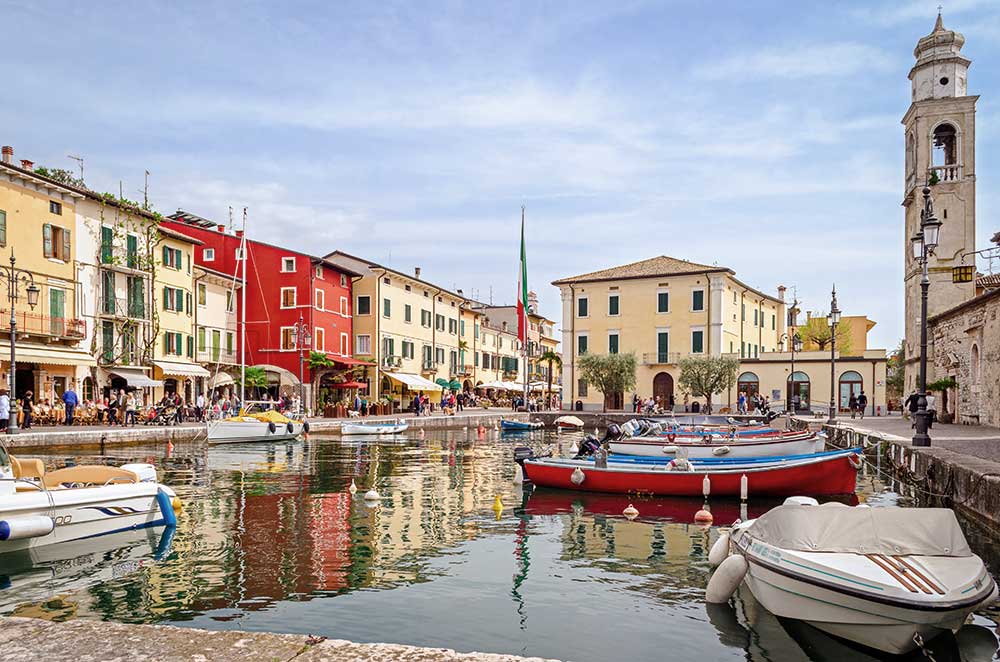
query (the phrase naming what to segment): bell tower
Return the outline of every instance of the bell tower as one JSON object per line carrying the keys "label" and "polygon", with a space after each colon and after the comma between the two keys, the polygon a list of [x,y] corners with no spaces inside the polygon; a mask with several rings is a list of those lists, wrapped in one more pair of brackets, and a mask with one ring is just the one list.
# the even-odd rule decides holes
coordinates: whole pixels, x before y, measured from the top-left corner
{"label": "bell tower", "polygon": [[[974,283],[952,283],[951,268],[962,264],[963,254],[975,250],[975,114],[978,97],[967,95],[967,74],[971,61],[959,53],[966,40],[962,34],[946,29],[939,13],[932,33],[920,39],[914,51],[916,61],[909,74],[912,103],[902,120],[905,130],[905,176],[903,205],[905,209],[905,379],[904,392],[916,389],[920,334],[920,265],[912,254],[911,239],[919,230],[922,205],[921,189],[925,184],[930,185],[936,217],[942,221],[938,248],[928,261],[930,284],[928,299],[928,316],[944,311],[974,296]],[[934,378],[929,372],[928,382]]]}

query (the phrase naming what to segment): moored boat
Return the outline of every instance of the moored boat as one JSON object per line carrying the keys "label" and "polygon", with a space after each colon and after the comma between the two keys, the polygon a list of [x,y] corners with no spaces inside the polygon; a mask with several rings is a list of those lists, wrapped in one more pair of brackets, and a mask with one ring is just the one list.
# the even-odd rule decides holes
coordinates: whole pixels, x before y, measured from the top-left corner
{"label": "moored boat", "polygon": [[584,422],[579,417],[571,415],[564,415],[556,418],[554,422],[558,429],[571,430],[576,429],[580,429],[584,426]]}
{"label": "moored boat", "polygon": [[292,419],[276,411],[271,410],[254,413],[242,412],[241,415],[208,422],[208,443],[213,444],[264,441],[290,441],[309,431],[309,421]]}
{"label": "moored boat", "polygon": [[342,435],[389,435],[398,434],[406,431],[409,426],[406,422],[400,419],[396,421],[382,422],[358,423],[343,423],[340,429]]}
{"label": "moored boat", "polygon": [[529,422],[501,419],[501,430],[506,431],[527,431],[541,429],[545,426],[540,422]]}
{"label": "moored boat", "polygon": [[538,486],[597,492],[622,493],[638,492],[654,495],[695,496],[703,494],[704,480],[708,480],[711,495],[740,496],[741,483],[745,475],[747,494],[763,496],[786,496],[794,494],[831,495],[852,494],[855,490],[860,448],[805,456],[798,459],[774,462],[744,463],[725,463],[720,466],[700,465],[684,461],[668,464],[645,464],[609,463],[605,466],[586,466],[586,461],[550,458],[519,458],[526,479]]}
{"label": "moored boat", "polygon": [[611,452],[615,454],[656,457],[686,457],[691,458],[721,456],[744,457],[756,457],[786,455],[798,455],[822,452],[825,447],[825,436],[804,432],[757,438],[734,438],[730,437],[700,438],[673,438],[651,437],[629,438],[608,441]]}
{"label": "moored boat", "polygon": [[729,535],[729,551],[739,559],[725,559],[710,584],[737,586],[740,575],[758,602],[777,616],[804,621],[830,634],[884,652],[902,655],[946,631],[956,632],[974,610],[997,599],[997,587],[981,559],[970,550],[954,513],[950,509],[847,506],[840,504],[813,505],[807,499],[797,499],[746,522],[738,523]]}
{"label": "moored boat", "polygon": [[176,510],[181,503],[170,488],[157,482],[155,467],[148,464],[125,464],[120,467],[102,466],[74,466],[47,472],[41,460],[21,459],[9,455],[0,445],[0,553],[3,553],[145,527],[176,524]]}

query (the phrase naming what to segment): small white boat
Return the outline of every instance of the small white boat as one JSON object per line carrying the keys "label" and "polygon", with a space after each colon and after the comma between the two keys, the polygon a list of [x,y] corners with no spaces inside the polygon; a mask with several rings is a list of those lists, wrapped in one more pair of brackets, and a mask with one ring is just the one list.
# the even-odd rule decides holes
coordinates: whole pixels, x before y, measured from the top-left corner
{"label": "small white boat", "polygon": [[157,482],[155,467],[148,464],[127,464],[120,467],[82,465],[46,472],[40,460],[19,459],[9,455],[0,445],[0,554],[139,528],[176,524],[176,511],[181,503],[170,488]]}
{"label": "small white boat", "polygon": [[392,435],[401,433],[406,431],[409,427],[407,423],[401,419],[394,422],[349,423],[343,423],[340,430],[342,435]]}
{"label": "small white boat", "polygon": [[208,422],[208,443],[213,444],[265,441],[274,442],[295,440],[305,432],[309,432],[309,422],[289,418],[278,412],[271,410],[251,413],[244,411],[241,415]]}
{"label": "small white boat", "polygon": [[560,429],[580,429],[584,426],[584,422],[579,417],[571,415],[558,416],[554,421],[555,425]]}
{"label": "small white boat", "polygon": [[685,457],[693,459],[724,456],[752,458],[785,455],[803,455],[823,452],[825,448],[825,436],[812,433],[799,434],[759,438],[744,439],[723,437],[715,437],[707,441],[689,438],[672,440],[662,437],[625,438],[619,441],[609,440],[610,450],[613,454],[664,458]]}
{"label": "small white boat", "polygon": [[818,507],[813,500],[796,497],[756,519],[737,524],[729,535],[730,558],[725,558],[710,582],[709,593],[731,584],[734,591],[741,577],[759,603],[777,616],[804,621],[823,631],[867,647],[894,654],[906,653],[946,631],[956,632],[972,612],[997,598],[997,587],[982,560],[971,552],[953,512],[948,509],[848,506],[832,503]]}

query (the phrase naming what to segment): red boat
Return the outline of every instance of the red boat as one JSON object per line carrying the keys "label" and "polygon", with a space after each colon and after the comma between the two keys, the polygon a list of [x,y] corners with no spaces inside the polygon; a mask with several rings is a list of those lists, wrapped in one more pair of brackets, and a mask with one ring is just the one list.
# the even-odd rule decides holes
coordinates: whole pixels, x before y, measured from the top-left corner
{"label": "red boat", "polygon": [[747,496],[841,495],[854,494],[856,486],[856,477],[860,462],[855,450],[784,462],[722,467],[697,467],[692,471],[670,471],[663,465],[610,465],[603,469],[587,462],[548,458],[523,460],[524,476],[538,486],[595,492],[682,496],[699,496],[703,494],[703,481],[708,477],[711,496],[739,496],[741,492],[741,476],[747,476]]}

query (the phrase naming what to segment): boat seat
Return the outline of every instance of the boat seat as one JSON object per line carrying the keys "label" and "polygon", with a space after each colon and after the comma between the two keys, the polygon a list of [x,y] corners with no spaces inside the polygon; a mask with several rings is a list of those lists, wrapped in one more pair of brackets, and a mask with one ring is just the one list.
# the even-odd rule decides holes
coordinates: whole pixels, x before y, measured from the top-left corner
{"label": "boat seat", "polygon": [[10,457],[15,478],[24,479],[41,479],[45,474],[45,468],[44,464],[40,459],[32,458],[20,459],[12,455]]}
{"label": "boat seat", "polygon": [[135,483],[139,482],[139,477],[134,472],[115,467],[96,465],[80,465],[57,470],[45,474],[43,480],[45,487],[49,489],[56,489],[64,485],[83,486],[103,486],[107,484],[114,484]]}

